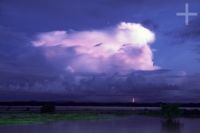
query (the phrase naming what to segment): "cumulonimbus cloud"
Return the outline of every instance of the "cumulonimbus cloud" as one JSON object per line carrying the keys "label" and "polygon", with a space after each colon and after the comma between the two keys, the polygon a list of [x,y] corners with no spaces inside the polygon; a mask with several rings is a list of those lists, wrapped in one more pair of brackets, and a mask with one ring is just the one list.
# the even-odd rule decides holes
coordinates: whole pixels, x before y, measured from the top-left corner
{"label": "cumulonimbus cloud", "polygon": [[[101,30],[81,31],[75,31],[71,32],[63,31],[54,31],[42,33],[37,36],[36,40],[32,41],[32,44],[36,47],[42,47],[48,49],[48,48],[59,47],[64,49],[73,47],[75,51],[76,56],[72,56],[74,57],[67,63],[66,69],[72,72],[122,72],[126,72],[134,70],[154,70],[158,68],[158,67],[154,65],[153,58],[153,53],[150,45],[154,42],[155,38],[155,34],[151,31],[140,24],[123,22],[118,25],[114,27]],[[47,49],[45,54],[49,59],[60,54],[56,52],[52,52],[52,48],[50,53]]]}

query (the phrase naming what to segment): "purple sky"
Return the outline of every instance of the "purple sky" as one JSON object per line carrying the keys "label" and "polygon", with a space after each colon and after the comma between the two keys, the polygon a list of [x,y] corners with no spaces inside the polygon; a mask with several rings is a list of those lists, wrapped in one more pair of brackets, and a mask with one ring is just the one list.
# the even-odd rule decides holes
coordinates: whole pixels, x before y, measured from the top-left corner
{"label": "purple sky", "polygon": [[98,101],[131,101],[132,97],[139,101],[170,101],[193,102],[200,102],[199,96],[200,88],[200,43],[200,16],[189,17],[189,25],[185,26],[184,17],[175,16],[177,12],[184,12],[186,1],[189,5],[189,11],[200,14],[200,1],[196,0],[175,0],[173,1],[161,0],[62,0],[0,0],[0,92],[5,95],[0,96],[0,100],[53,100]]}

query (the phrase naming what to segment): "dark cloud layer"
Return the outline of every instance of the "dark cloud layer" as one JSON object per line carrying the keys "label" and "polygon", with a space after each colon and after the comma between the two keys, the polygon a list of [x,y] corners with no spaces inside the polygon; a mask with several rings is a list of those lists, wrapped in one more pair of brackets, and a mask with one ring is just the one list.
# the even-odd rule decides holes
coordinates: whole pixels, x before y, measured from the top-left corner
{"label": "dark cloud layer", "polygon": [[167,70],[159,70],[161,71],[143,72],[142,71],[136,72],[131,73],[133,74],[128,75],[112,74],[114,75],[101,74],[101,75],[85,73],[80,73],[75,75],[69,73],[58,76],[43,76],[26,74],[22,75],[17,73],[11,75],[8,73],[1,73],[0,82],[1,86],[0,87],[1,92],[5,94],[0,100],[21,100],[20,96],[24,96],[24,100],[52,100],[85,101],[98,101],[111,102],[109,101],[127,102],[131,101],[133,97],[139,102],[146,102],[144,101],[153,102],[165,101],[172,102],[187,102],[192,101],[195,99],[198,103],[198,94],[195,92],[199,92],[198,88],[199,84],[198,79],[200,75],[193,75],[189,76],[177,74],[173,74],[173,73]]}

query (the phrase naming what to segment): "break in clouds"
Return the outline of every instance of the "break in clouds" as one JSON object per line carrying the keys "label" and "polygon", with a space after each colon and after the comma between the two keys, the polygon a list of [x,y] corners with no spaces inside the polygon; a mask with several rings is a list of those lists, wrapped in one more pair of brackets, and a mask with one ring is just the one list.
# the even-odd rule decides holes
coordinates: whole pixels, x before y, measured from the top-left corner
{"label": "break in clouds", "polygon": [[93,72],[97,73],[110,72],[126,73],[135,70],[154,70],[158,68],[158,67],[154,65],[153,58],[153,54],[152,50],[150,46],[155,40],[155,34],[151,31],[140,24],[123,22],[118,25],[114,27],[101,30],[75,31],[53,31],[42,33],[36,36],[36,39],[31,42],[36,47],[40,47],[44,50],[44,54],[48,60],[55,60],[61,58],[65,60],[62,60],[65,65],[65,70],[72,72]]}

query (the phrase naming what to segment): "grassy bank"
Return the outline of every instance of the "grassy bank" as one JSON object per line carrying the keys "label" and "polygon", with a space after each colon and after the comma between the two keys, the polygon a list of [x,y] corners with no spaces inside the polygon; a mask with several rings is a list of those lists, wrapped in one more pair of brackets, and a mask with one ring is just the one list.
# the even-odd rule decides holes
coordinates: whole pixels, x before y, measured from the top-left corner
{"label": "grassy bank", "polygon": [[137,114],[137,113],[131,110],[108,110],[110,111],[102,110],[68,110],[68,111],[52,113],[36,113],[29,111],[31,112],[24,111],[26,112],[18,112],[14,111],[0,112],[0,125],[10,125],[15,124],[19,125],[26,124],[32,124],[43,123],[61,121],[67,121],[86,120],[90,121],[103,120],[109,120],[117,117],[121,117],[133,115]]}
{"label": "grassy bank", "polygon": [[34,114],[28,113],[19,113],[15,114],[1,114],[0,117],[0,125],[21,124],[30,124],[43,123],[59,121],[71,120],[69,121],[76,120],[98,120],[102,119],[99,115],[92,113],[94,114],[84,113],[71,113],[63,114],[65,113],[55,114],[42,114],[32,113]]}

